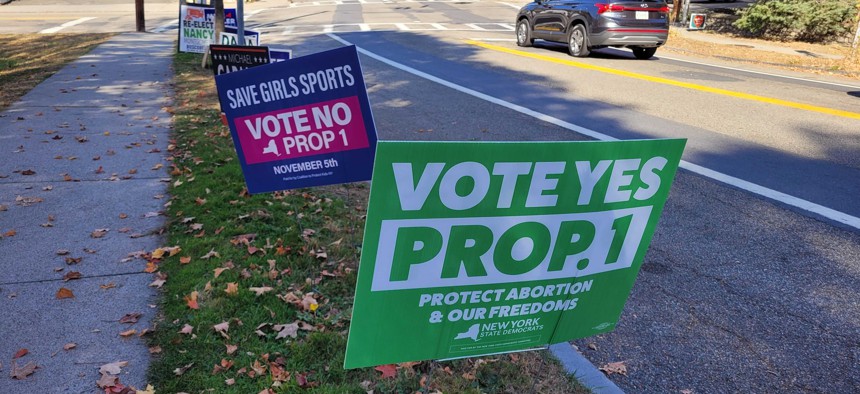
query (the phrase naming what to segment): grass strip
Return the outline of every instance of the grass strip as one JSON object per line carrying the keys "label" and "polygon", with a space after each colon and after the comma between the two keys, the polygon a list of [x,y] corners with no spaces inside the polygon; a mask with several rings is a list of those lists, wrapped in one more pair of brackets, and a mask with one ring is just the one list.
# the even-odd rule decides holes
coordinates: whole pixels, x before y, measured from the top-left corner
{"label": "grass strip", "polygon": [[0,111],[16,101],[40,83],[58,71],[68,63],[91,51],[94,47],[108,40],[114,34],[0,34],[0,87]]}
{"label": "grass strip", "polygon": [[219,121],[216,94],[211,71],[199,69],[200,55],[178,54],[174,64],[176,75],[175,138],[170,145],[172,163],[166,246],[147,253],[148,270],[156,274],[153,286],[162,288],[161,311],[149,351],[156,355],[148,378],[158,392],[278,393],[285,392],[342,393],[390,392],[395,393],[524,393],[587,393],[544,351],[442,362],[426,361],[346,371],[342,369],[369,189],[367,183],[360,183],[248,196],[228,130]]}

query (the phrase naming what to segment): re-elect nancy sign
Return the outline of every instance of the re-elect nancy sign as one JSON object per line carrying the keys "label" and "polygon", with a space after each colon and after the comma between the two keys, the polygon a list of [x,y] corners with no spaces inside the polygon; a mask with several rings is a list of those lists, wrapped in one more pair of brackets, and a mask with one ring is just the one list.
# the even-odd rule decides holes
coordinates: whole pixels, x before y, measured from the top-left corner
{"label": "re-elect nancy sign", "polygon": [[686,141],[677,139],[605,142],[541,142],[531,143],[379,142],[345,362],[346,369],[418,360],[456,358],[524,350],[613,330],[632,287],[669,192]]}
{"label": "re-elect nancy sign", "polygon": [[226,116],[238,154],[249,192],[254,193],[366,180],[371,178],[377,136],[356,49],[352,46],[217,76],[216,83],[222,110]]}

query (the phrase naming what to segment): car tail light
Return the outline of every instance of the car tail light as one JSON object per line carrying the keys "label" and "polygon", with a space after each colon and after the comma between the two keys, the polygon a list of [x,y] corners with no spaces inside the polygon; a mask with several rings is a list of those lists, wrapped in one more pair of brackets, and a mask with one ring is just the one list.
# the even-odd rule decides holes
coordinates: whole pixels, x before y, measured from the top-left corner
{"label": "car tail light", "polygon": [[614,4],[596,3],[597,11],[598,14],[602,14],[606,12],[638,11],[653,11],[667,13],[670,11],[668,5],[658,8],[654,9],[650,8],[630,7],[626,7],[618,4]]}
{"label": "car tail light", "polygon": [[601,14],[607,12],[620,12],[625,10],[625,7],[621,5],[615,4],[598,3],[594,5],[599,9],[597,10],[598,14]]}

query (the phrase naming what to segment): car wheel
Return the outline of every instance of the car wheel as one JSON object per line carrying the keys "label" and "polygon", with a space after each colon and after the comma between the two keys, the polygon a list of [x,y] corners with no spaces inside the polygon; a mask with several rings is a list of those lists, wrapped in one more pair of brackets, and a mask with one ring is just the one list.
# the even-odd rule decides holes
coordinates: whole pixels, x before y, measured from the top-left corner
{"label": "car wheel", "polygon": [[632,51],[634,55],[637,59],[644,60],[650,59],[656,52],[657,48],[655,47],[650,48],[636,47],[631,47]]}
{"label": "car wheel", "polygon": [[516,33],[517,41],[517,45],[521,47],[531,47],[535,40],[531,37],[531,29],[529,23],[527,19],[523,19],[518,22],[517,27]]}
{"label": "car wheel", "polygon": [[590,52],[587,46],[587,33],[584,25],[580,24],[572,25],[572,27],[569,34],[568,41],[569,52],[571,56],[578,57],[587,57]]}

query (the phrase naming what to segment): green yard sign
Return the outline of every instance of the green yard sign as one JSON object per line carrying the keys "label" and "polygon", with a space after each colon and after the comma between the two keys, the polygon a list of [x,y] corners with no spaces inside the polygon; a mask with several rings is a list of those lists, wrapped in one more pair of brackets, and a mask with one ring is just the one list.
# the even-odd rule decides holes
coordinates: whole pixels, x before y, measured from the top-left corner
{"label": "green yard sign", "polygon": [[365,234],[344,368],[354,368],[418,360],[469,357],[531,349],[613,330],[632,287],[667,198],[686,139],[599,142],[404,142],[382,141],[378,142]]}

